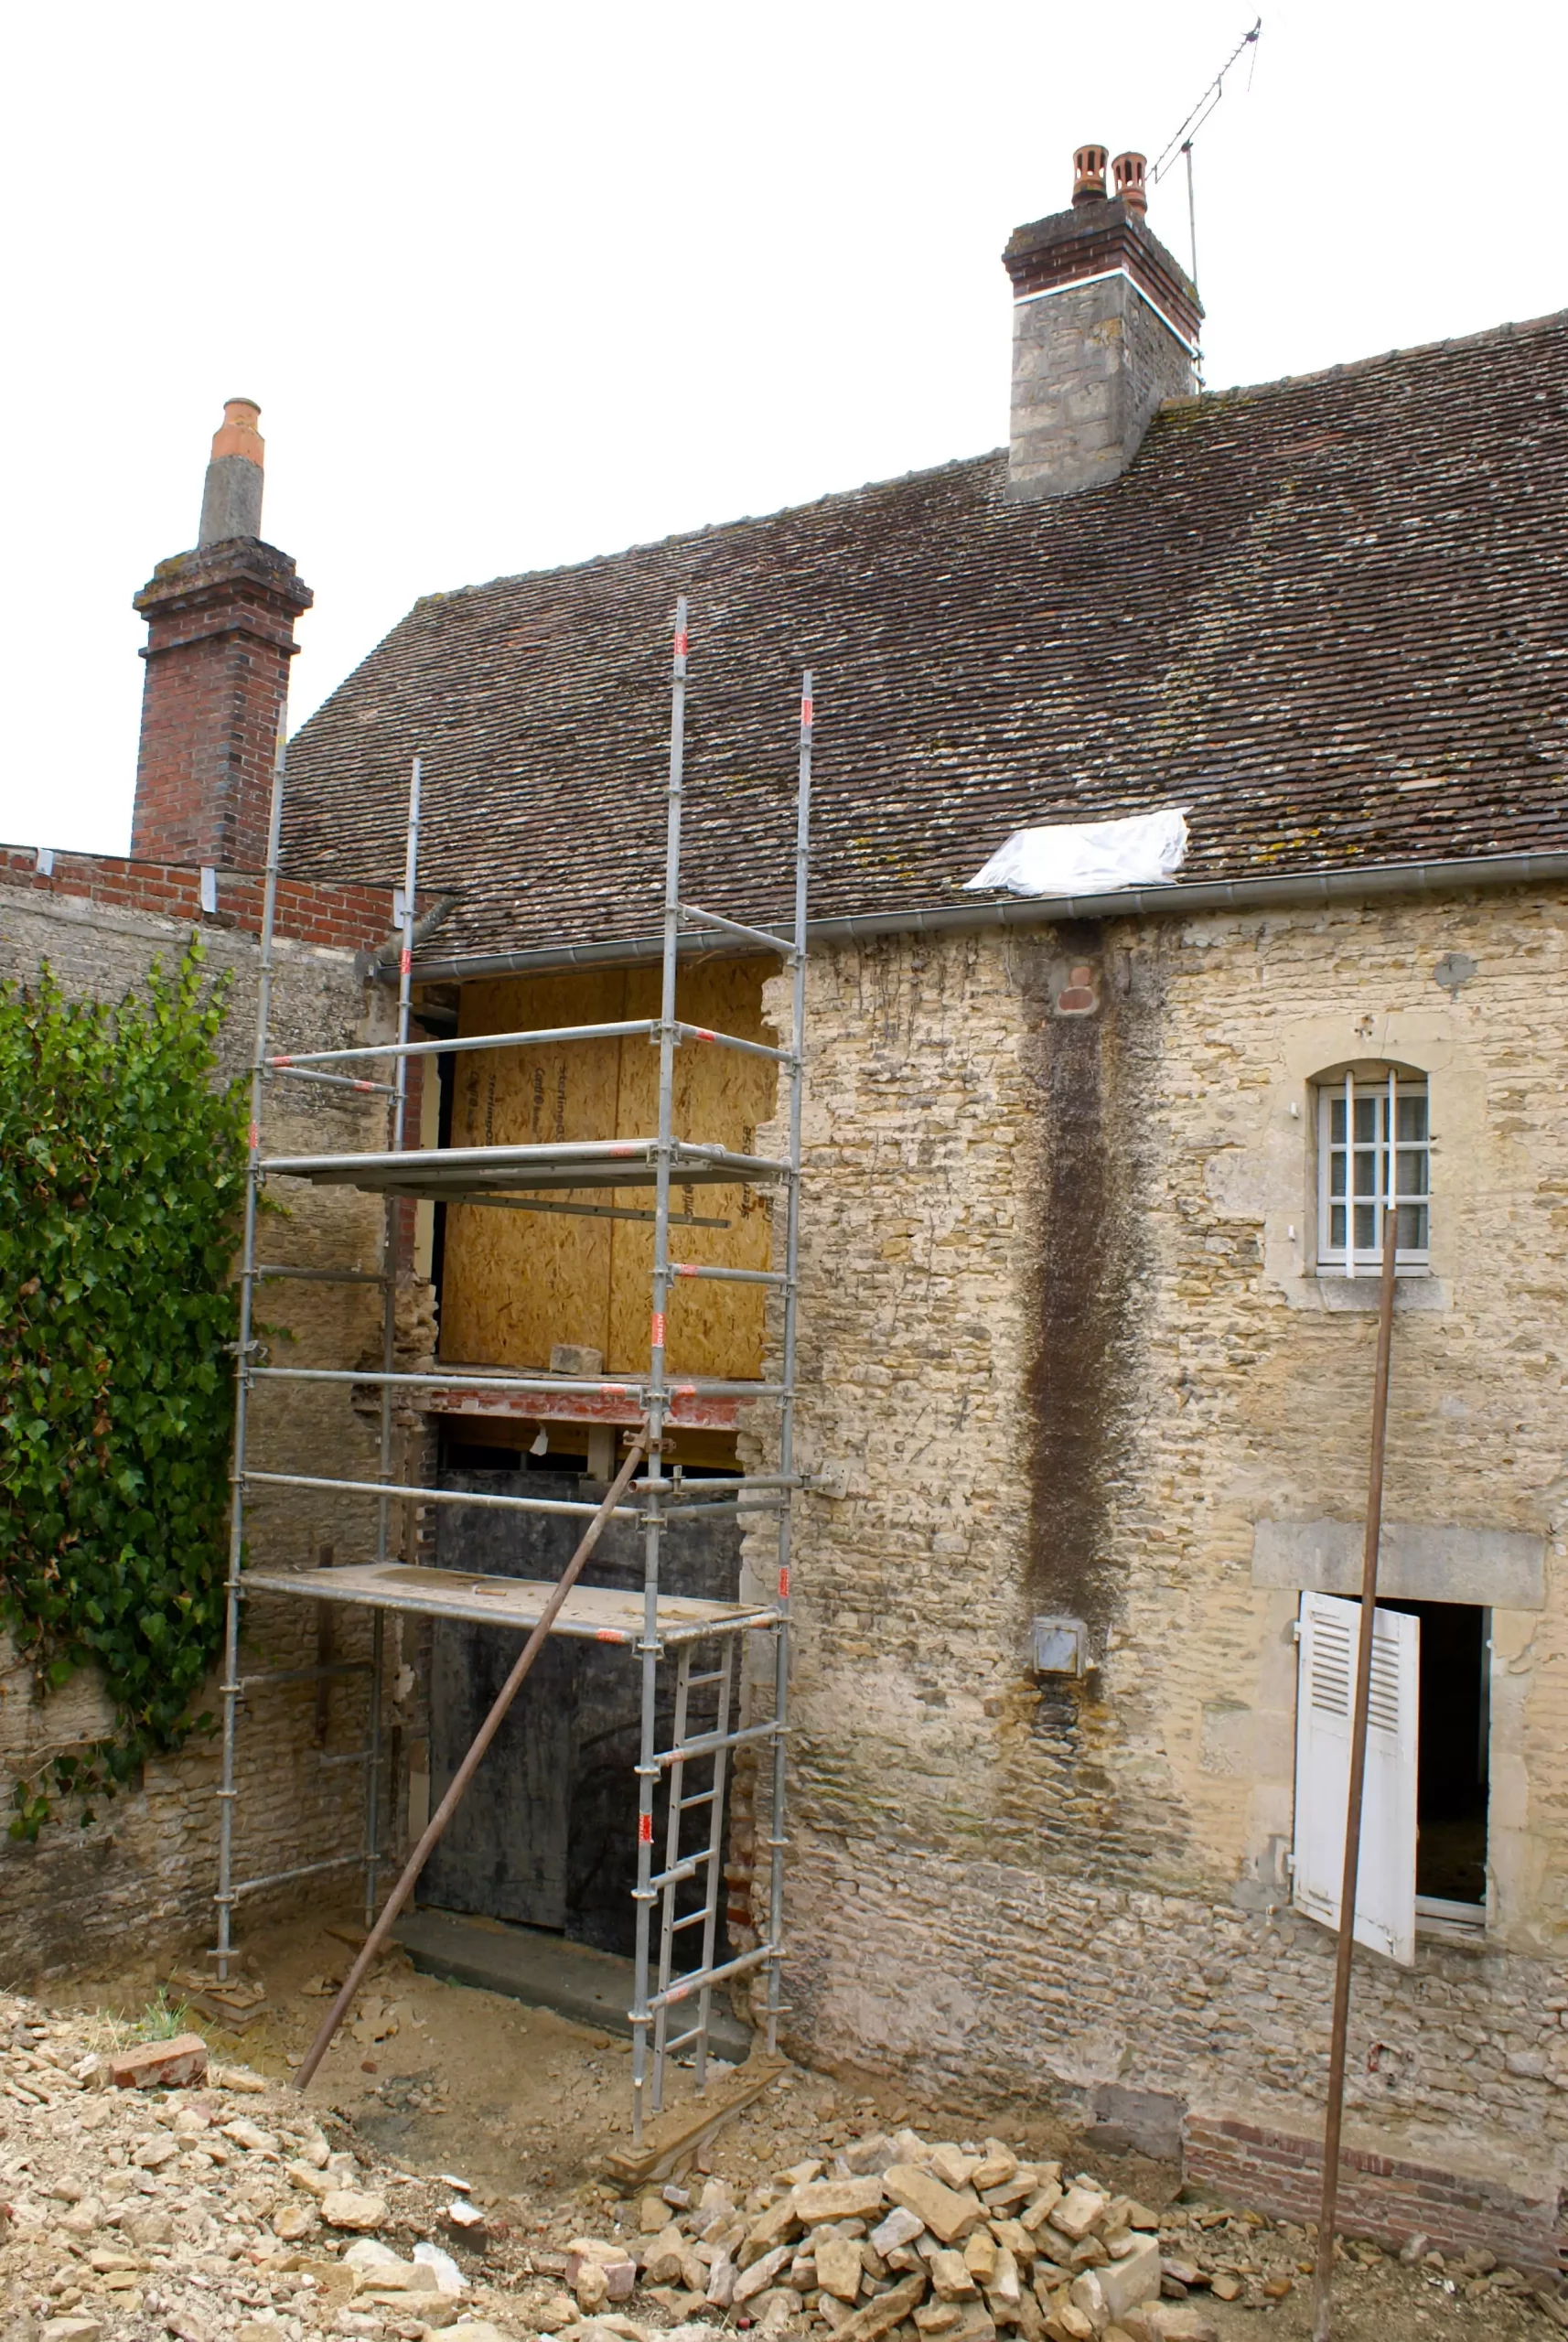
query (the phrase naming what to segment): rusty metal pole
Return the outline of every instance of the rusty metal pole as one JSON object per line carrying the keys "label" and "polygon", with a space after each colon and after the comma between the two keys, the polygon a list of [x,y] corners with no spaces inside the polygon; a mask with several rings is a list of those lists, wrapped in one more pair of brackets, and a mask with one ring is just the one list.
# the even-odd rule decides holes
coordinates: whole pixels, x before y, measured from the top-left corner
{"label": "rusty metal pole", "polygon": [[[1383,1234],[1376,1374],[1373,1403],[1359,1635],[1331,2033],[1321,2200],[1315,2274],[1312,2342],[1329,2342],[1332,2322],[1333,2266],[1356,1902],[1359,1873],[1383,1488],[1398,1225],[1391,1174]],[[1353,1243],[1352,1207],[1348,1206],[1347,1247]]]}
{"label": "rusty metal pole", "polygon": [[628,1486],[648,1446],[647,1423],[636,1436],[626,1460],[554,1588],[517,1660],[353,1963],[295,2079],[302,2091],[311,2080],[371,1963],[380,1951],[433,1849],[444,1832],[472,1777],[535,1660],[571,1588]]}

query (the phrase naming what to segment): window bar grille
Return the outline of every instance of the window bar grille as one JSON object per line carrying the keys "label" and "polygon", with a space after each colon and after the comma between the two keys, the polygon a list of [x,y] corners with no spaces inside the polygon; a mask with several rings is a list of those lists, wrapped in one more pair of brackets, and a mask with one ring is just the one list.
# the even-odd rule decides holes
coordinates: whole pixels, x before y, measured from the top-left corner
{"label": "window bar grille", "polygon": [[[1327,1142],[1332,1153],[1343,1158],[1344,1275],[1352,1279],[1359,1273],[1357,1254],[1380,1249],[1380,1230],[1384,1211],[1399,1215],[1402,1206],[1400,1110],[1402,1099],[1397,1068],[1390,1067],[1385,1091],[1363,1085],[1359,1098],[1354,1075],[1348,1072],[1344,1081],[1344,1131],[1342,1150],[1336,1146],[1331,1131]],[[1402,1230],[1397,1235],[1397,1253],[1423,1251],[1420,1212],[1425,1199],[1426,1179],[1413,1177],[1402,1199],[1414,1213],[1408,1245]],[[1420,1166],[1428,1144],[1418,1127],[1403,1144]],[[1364,1106],[1371,1121],[1364,1144],[1357,1126],[1357,1104]],[[1367,1245],[1359,1244],[1359,1215],[1370,1216]],[[1334,1209],[1331,1177],[1329,1209]]]}
{"label": "window bar grille", "polygon": [[1353,1072],[1348,1071],[1345,1077],[1345,1274],[1348,1280],[1356,1277],[1355,1253],[1356,1167],[1355,1134],[1355,1087]]}
{"label": "window bar grille", "polygon": [[[1396,1267],[1398,1257],[1399,1232],[1398,1226],[1398,1091],[1397,1070],[1391,1065],[1388,1085],[1384,1194],[1386,1213],[1393,1217],[1395,1225],[1394,1241]],[[1380,1215],[1377,1219],[1374,1233],[1377,1240],[1382,1240],[1383,1232]]]}

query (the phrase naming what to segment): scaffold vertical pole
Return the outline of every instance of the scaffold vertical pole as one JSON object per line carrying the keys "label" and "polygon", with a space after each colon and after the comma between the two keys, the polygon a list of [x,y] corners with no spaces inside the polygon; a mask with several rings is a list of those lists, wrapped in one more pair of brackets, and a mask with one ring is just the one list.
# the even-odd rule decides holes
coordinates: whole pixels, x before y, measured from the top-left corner
{"label": "scaffold vertical pole", "polygon": [[782,1993],[783,1872],[789,1640],[792,1491],[788,1488],[794,1472],[794,1418],[797,1359],[800,1202],[801,1172],[811,762],[814,717],[812,672],[803,675],[800,719],[796,841],[791,1054],[789,1070],[789,1135],[779,1448],[779,1473],[786,1485],[786,1499],[779,1516],[778,1624],[775,1630],[774,1740],[769,1822],[768,1940],[771,1948],[767,1983],[767,2049],[772,2055],[777,2049]]}
{"label": "scaffold vertical pole", "polygon": [[216,1963],[218,1981],[226,1982],[232,1950],[233,1859],[236,1741],[240,1696],[239,1649],[244,1536],[244,1484],[256,1273],[256,1232],[261,1180],[260,1137],[268,1047],[274,948],[286,754],[286,706],[280,710],[272,781],[259,958],[255,1046],[251,1077],[238,1338],[236,1343],[235,1402],[229,1551],[226,1585],[220,1800]]}
{"label": "scaffold vertical pole", "polygon": [[658,1129],[648,1405],[650,1478],[657,1484],[648,1496],[644,1549],[644,1618],[640,1646],[641,1681],[638,1817],[632,2093],[633,2143],[640,2144],[648,2093],[650,2015],[649,2003],[655,1791],[660,1769],[655,1758],[659,1650],[658,1600],[664,1522],[663,1498],[658,1486],[665,1477],[662,1445],[667,1402],[665,1359],[666,1315],[671,1276],[669,1243],[677,965],[680,927],[680,874],[688,639],[686,596],[676,604],[673,639],[659,1058]]}
{"label": "scaffold vertical pole", "polygon": [[[391,1150],[401,1153],[405,1142],[412,972],[423,760],[416,756],[412,762],[406,830],[404,876],[402,903],[395,1071],[390,1114]],[[380,1864],[381,1724],[384,1692],[384,1614],[379,1607],[373,1611],[369,1744],[365,1780],[364,1921],[368,1928],[374,1921]],[[401,1200],[389,1194],[384,1210],[382,1270],[383,1288],[382,1370],[389,1377],[394,1371]],[[392,1385],[383,1380],[381,1398],[378,1514],[376,1556],[380,1565],[388,1561],[394,1414]]]}

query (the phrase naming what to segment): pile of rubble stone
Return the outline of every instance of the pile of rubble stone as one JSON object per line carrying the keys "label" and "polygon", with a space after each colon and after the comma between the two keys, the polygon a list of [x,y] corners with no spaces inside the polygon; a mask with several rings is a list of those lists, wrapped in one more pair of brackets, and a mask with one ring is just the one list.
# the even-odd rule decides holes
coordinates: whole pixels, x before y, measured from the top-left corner
{"label": "pile of rubble stone", "polygon": [[[739,2202],[725,2180],[710,2177],[696,2195],[677,2185],[641,2199],[637,2241],[580,2236],[568,2245],[564,2272],[580,2318],[600,2318],[608,2304],[629,2300],[639,2283],[660,2305],[687,2317],[755,2321],[763,2336],[789,2334],[813,2316],[840,2342],[880,2342],[900,2331],[920,2342],[996,2342],[999,2328],[1015,2329],[1023,2342],[1153,2341],[1164,2337],[1203,2342],[1215,2329],[1201,2310],[1164,2301],[1158,2215],[1083,2175],[1068,2177],[1059,2163],[1025,2161],[1002,2142],[930,2143],[907,2130],[854,2140],[834,2156],[831,2171],[814,2160],[788,2170]],[[562,2326],[572,2307],[564,2298],[548,2306],[540,2323]],[[1290,2292],[1290,2281],[1274,2281],[1274,2298]]]}
{"label": "pile of rubble stone", "polygon": [[[0,1995],[0,2335],[5,2342],[513,2342],[541,2333],[562,2342],[712,2342],[744,2329],[750,2342],[811,2336],[826,2342],[1218,2342],[1213,2303],[1265,2313],[1288,2296],[1312,2261],[1308,2232],[1251,2212],[1171,2206],[1161,2216],[1088,2173],[1019,2155],[1000,2140],[929,2143],[911,2129],[850,2135],[748,2189],[706,2170],[724,2152],[715,2141],[699,2175],[624,2199],[604,2186],[581,2187],[574,2206],[489,2198],[448,2175],[420,2176],[371,2154],[340,2119],[241,2068],[209,2068],[200,2040],[125,2041],[109,2020],[53,2017],[27,2000]],[[1374,2246],[1351,2244],[1346,2265],[1457,2298],[1499,2336],[1537,2305],[1558,2326],[1568,2323],[1556,2294],[1478,2251],[1446,2261],[1417,2239],[1397,2272]],[[596,2233],[579,2233],[591,2203]]]}
{"label": "pile of rubble stone", "polygon": [[0,1996],[0,2336],[21,2342],[302,2342],[307,2329],[410,2337],[451,2326],[455,2342],[499,2342],[494,2325],[464,2315],[470,2286],[452,2254],[422,2234],[405,2257],[370,2231],[422,2232],[440,2224],[431,2190],[398,2173],[378,2172],[330,2141],[312,2111],[246,2071],[210,2069],[199,2038],[116,2044],[122,2029],[105,2022],[54,2019],[23,1998]]}

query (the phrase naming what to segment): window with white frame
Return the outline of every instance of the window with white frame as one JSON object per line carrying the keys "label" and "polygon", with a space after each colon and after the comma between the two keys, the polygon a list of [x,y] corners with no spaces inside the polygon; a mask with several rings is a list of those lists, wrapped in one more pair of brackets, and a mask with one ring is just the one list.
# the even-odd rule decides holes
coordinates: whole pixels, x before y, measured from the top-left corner
{"label": "window with white frame", "polygon": [[1382,1212],[1391,1203],[1397,1213],[1396,1268],[1409,1274],[1428,1268],[1429,1163],[1428,1096],[1425,1077],[1393,1069],[1353,1070],[1318,1081],[1318,1270],[1348,1276],[1378,1273],[1381,1260]]}

